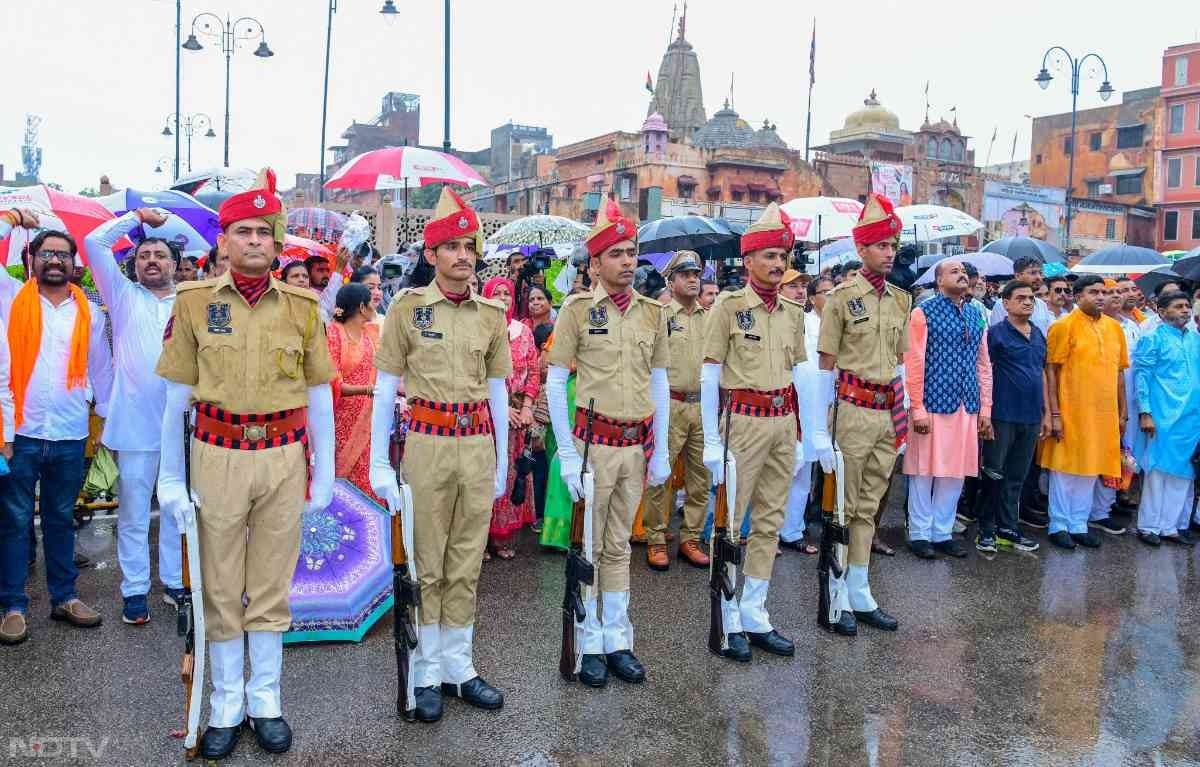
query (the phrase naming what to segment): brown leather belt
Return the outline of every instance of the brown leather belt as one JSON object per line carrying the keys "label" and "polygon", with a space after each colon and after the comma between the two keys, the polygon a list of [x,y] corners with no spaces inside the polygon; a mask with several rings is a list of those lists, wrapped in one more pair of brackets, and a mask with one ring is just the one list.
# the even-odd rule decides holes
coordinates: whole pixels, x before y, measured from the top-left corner
{"label": "brown leather belt", "polygon": [[791,412],[794,408],[794,398],[785,393],[778,393],[768,394],[746,389],[734,389],[729,392],[731,404],[742,405],[754,408],[769,409],[782,409],[786,412]]}
{"label": "brown leather belt", "polygon": [[854,404],[869,408],[884,410],[892,409],[895,399],[895,392],[890,386],[873,384],[882,388],[870,388],[844,379],[838,382],[837,393],[839,397]]}
{"label": "brown leather belt", "polygon": [[674,390],[670,390],[670,398],[673,400],[688,403],[700,403],[700,392],[685,392]]}
{"label": "brown leather belt", "polygon": [[[629,442],[641,442],[646,432],[647,424],[642,421],[620,421],[613,419],[604,418],[596,414],[592,421],[591,427],[593,436],[602,439]],[[586,410],[577,407],[575,421],[576,433],[586,431],[588,420]]]}
{"label": "brown leather belt", "polygon": [[[280,417],[269,421],[258,420],[236,424],[213,417],[198,407],[196,415],[196,429],[228,441],[260,442],[272,440],[289,435],[307,427],[307,409],[301,406]],[[244,416],[230,415],[234,419],[244,421],[252,416]]]}
{"label": "brown leather belt", "polygon": [[482,407],[471,412],[454,412],[439,410],[420,404],[412,404],[410,409],[412,421],[426,424],[447,429],[465,429],[483,426],[491,423],[490,410],[486,407]]}

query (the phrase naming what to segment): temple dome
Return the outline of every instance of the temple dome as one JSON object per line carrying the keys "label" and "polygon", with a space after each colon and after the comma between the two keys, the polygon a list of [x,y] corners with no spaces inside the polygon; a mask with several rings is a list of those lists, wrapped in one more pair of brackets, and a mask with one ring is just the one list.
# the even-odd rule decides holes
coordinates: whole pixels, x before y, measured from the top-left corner
{"label": "temple dome", "polygon": [[713,115],[697,133],[694,142],[696,146],[704,148],[731,147],[754,147],[756,134],[754,129],[732,109],[726,99],[724,108]]}
{"label": "temple dome", "polygon": [[844,124],[844,131],[855,131],[870,130],[882,132],[895,131],[899,130],[899,119],[896,114],[881,106],[877,98],[876,92],[873,88],[868,98],[864,100],[864,107],[852,113],[846,117]]}
{"label": "temple dome", "polygon": [[661,113],[653,112],[644,122],[641,128],[641,132],[669,132],[669,126]]}
{"label": "temple dome", "polygon": [[762,128],[755,132],[754,141],[754,145],[758,147],[787,149],[787,143],[776,133],[777,126],[769,122],[769,120],[764,120]]}

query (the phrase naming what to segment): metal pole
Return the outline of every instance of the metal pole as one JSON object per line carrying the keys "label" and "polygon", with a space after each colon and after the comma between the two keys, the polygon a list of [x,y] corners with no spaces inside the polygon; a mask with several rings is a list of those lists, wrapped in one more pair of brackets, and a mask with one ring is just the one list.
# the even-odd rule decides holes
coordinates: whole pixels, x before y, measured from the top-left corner
{"label": "metal pole", "polygon": [[174,140],[174,179],[178,179],[180,175],[180,139],[178,133],[178,128],[181,105],[181,8],[182,0],[176,0],[176,30],[175,53],[175,108],[176,128]]}
{"label": "metal pole", "polygon": [[1072,60],[1072,78],[1071,85],[1072,99],[1071,122],[1071,152],[1069,156],[1068,179],[1066,194],[1066,228],[1065,239],[1063,243],[1064,248],[1069,248],[1072,224],[1073,210],[1072,202],[1073,186],[1073,174],[1074,158],[1077,151],[1076,143],[1077,99],[1079,91],[1079,74],[1080,61]]}
{"label": "metal pole", "polygon": [[444,129],[443,152],[449,152],[451,148],[450,131],[450,0],[445,0],[444,5]]}
{"label": "metal pole", "polygon": [[[189,116],[187,123],[187,161],[189,174],[191,171],[192,162],[191,158],[193,127]],[[178,129],[176,134],[178,137]]]}
{"label": "metal pole", "polygon": [[225,105],[224,163],[224,167],[229,167],[230,141],[230,82],[231,60],[234,44],[232,24],[227,16],[222,39],[226,60]]}
{"label": "metal pole", "polygon": [[321,136],[319,160],[319,173],[318,202],[324,202],[324,187],[325,179],[324,142],[326,137],[327,111],[331,46],[332,24],[333,16],[337,9],[337,0],[330,0],[328,15],[323,91],[321,127]]}

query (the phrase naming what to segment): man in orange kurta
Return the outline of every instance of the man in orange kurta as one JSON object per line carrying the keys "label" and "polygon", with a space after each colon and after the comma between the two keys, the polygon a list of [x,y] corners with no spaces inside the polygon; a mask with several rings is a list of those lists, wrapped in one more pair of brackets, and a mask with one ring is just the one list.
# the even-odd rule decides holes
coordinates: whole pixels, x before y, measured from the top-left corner
{"label": "man in orange kurta", "polygon": [[1099,547],[1099,539],[1086,528],[1094,491],[1100,476],[1121,476],[1120,435],[1127,417],[1126,396],[1122,372],[1129,366],[1127,345],[1121,326],[1101,312],[1108,293],[1101,278],[1094,275],[1084,275],[1075,283],[1076,309],[1050,326],[1047,343],[1047,358],[1052,435],[1042,443],[1041,464],[1050,471],[1050,542],[1068,550],[1077,544],[1092,548]]}

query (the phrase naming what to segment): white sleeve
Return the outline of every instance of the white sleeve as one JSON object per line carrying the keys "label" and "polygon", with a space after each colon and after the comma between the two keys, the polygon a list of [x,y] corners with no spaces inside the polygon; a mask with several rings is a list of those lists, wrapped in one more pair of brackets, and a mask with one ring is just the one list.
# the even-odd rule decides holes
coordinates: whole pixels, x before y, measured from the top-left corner
{"label": "white sleeve", "polygon": [[184,464],[184,423],[183,416],[189,409],[191,404],[192,386],[167,380],[165,404],[161,425],[160,440],[160,467],[158,481],[159,485],[174,483],[183,484],[186,475]]}
{"label": "white sleeve", "polygon": [[116,260],[112,250],[116,242],[141,224],[136,211],[130,211],[118,218],[106,221],[88,234],[85,240],[90,269],[97,288],[110,310],[120,303],[121,295],[135,284],[126,278]]}
{"label": "white sleeve", "polygon": [[566,368],[552,365],[548,367],[546,383],[547,403],[557,446],[557,451],[561,459],[565,456],[575,456],[578,452],[574,446],[570,415],[567,411],[567,400],[566,385],[569,372]]}
{"label": "white sleeve", "polygon": [[372,405],[370,459],[372,467],[392,470],[389,451],[392,432],[394,427],[396,395],[400,385],[400,377],[378,369]]}
{"label": "white sleeve", "polygon": [[[96,412],[102,418],[108,418],[111,394],[113,386],[114,370],[111,350],[105,330],[105,316],[101,309],[92,303],[90,307],[92,313],[87,360],[90,384],[91,382]],[[132,406],[128,402],[124,406]]]}
{"label": "white sleeve", "polygon": [[654,410],[652,423],[653,427],[654,450],[656,455],[669,457],[668,437],[669,431],[670,393],[667,372],[664,368],[652,368],[650,380],[651,396],[654,406]]}
{"label": "white sleeve", "polygon": [[331,485],[334,478],[334,425],[332,387],[329,383],[308,387],[308,414],[307,433],[314,461],[312,483],[313,487],[320,487],[327,483]]}
{"label": "white sleeve", "polygon": [[[10,388],[11,366],[7,337],[5,333],[0,332],[0,418],[2,422],[3,431],[0,435],[4,444],[11,444],[14,438],[14,431],[15,413],[13,396]],[[0,331],[4,329],[0,322]]]}
{"label": "white sleeve", "polygon": [[508,393],[505,378],[489,378],[487,381],[489,393],[489,402],[495,439],[496,457],[496,473],[505,472],[506,477],[508,459],[507,455],[509,440],[509,420]]}
{"label": "white sleeve", "polygon": [[344,279],[342,273],[335,273],[330,276],[328,284],[320,294],[318,301],[318,305],[319,313],[323,321],[327,324],[332,321],[332,314],[336,306],[336,296],[338,292],[343,285]]}
{"label": "white sleeve", "polygon": [[702,426],[705,443],[711,445],[720,445],[722,440],[718,425],[719,399],[719,389],[722,370],[722,363],[702,363],[701,374],[701,404]]}

